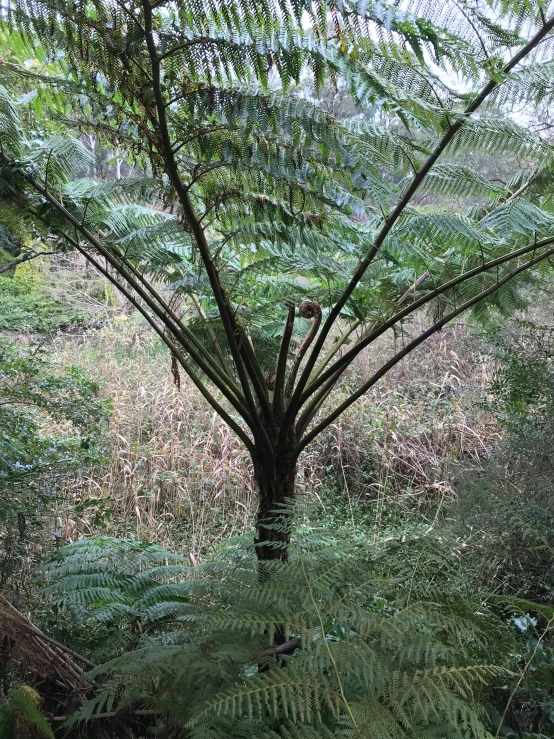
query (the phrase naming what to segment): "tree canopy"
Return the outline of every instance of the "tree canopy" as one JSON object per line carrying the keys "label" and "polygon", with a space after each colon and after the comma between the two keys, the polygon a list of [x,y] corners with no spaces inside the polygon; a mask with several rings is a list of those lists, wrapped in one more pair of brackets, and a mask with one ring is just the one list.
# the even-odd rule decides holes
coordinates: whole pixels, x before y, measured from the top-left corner
{"label": "tree canopy", "polygon": [[[9,230],[25,226],[55,248],[77,250],[121,290],[168,346],[177,383],[180,366],[250,450],[260,491],[260,541],[288,538],[261,524],[294,492],[295,460],[308,443],[414,348],[466,310],[505,309],[517,304],[519,280],[539,277],[554,253],[550,145],[525,124],[525,115],[550,99],[554,18],[550,4],[506,0],[482,2],[312,2],[175,3],[164,0],[80,1],[8,2],[1,14],[3,49],[0,100],[0,220]],[[430,325],[336,404],[329,393],[363,348],[428,305]],[[85,132],[120,150],[139,175],[107,181],[90,176],[92,154],[79,137]],[[466,165],[466,157],[509,152],[515,163],[510,179],[499,182]],[[356,113],[340,120],[326,111],[321,91],[335,85],[348,93]],[[433,206],[417,201],[424,193],[434,196]],[[262,558],[276,553],[261,547]]]}

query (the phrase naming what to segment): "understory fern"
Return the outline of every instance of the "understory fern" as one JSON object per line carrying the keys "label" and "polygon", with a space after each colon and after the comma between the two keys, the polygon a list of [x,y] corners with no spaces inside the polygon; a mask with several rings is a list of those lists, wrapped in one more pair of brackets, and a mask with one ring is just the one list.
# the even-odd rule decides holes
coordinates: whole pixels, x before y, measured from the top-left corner
{"label": "understory fern", "polygon": [[[28,736],[37,736],[43,739],[54,739],[54,735],[50,726],[39,707],[39,696],[33,689],[25,685],[21,685],[14,688],[10,697],[0,704],[0,736],[4,739],[21,739]],[[35,732],[30,735],[30,731]]]}
{"label": "understory fern", "polygon": [[75,542],[63,548],[54,560],[46,568],[51,582],[43,591],[52,597],[57,607],[68,609],[77,623],[94,626],[91,632],[92,640],[102,635],[104,644],[109,650],[131,649],[177,617],[187,613],[188,594],[182,580],[188,576],[189,569],[182,557],[170,553],[153,544],[103,537],[96,537]]}
{"label": "understory fern", "polygon": [[70,720],[70,724],[94,719],[95,714],[123,709],[152,711],[152,721],[181,728],[189,738],[256,737],[267,739],[308,739],[312,737],[377,737],[383,739],[489,737],[487,716],[480,700],[488,685],[510,674],[507,656],[514,645],[508,617],[512,606],[471,590],[461,575],[459,551],[450,543],[427,534],[370,542],[363,535],[341,540],[307,528],[295,532],[288,562],[257,562],[252,544],[246,538],[234,541],[206,563],[191,568],[155,547],[114,539],[96,538],[66,546],[46,568],[50,592],[57,602],[76,607],[89,622],[111,619],[114,629],[131,602],[142,609],[143,623],[156,623],[156,629],[145,628],[134,649],[96,668],[91,674],[100,686],[95,695]]}

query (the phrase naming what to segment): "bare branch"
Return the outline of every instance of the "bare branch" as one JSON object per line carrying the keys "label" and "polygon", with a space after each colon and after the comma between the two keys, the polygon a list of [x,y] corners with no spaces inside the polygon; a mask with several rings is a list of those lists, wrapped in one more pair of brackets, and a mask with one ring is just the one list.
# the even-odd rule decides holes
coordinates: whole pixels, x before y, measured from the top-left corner
{"label": "bare branch", "polygon": [[24,262],[43,256],[49,256],[58,253],[54,251],[37,252],[30,250],[23,254],[4,265],[0,266],[0,275],[9,270]]}

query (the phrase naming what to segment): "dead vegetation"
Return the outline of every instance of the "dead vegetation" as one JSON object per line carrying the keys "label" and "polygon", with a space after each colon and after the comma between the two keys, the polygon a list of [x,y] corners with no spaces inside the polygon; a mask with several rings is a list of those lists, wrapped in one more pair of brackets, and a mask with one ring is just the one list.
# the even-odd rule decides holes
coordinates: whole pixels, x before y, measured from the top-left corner
{"label": "dead vegetation", "polygon": [[85,672],[94,667],[94,663],[45,634],[35,626],[4,597],[0,594],[0,642],[2,646],[1,673],[3,683],[8,679],[8,672],[15,668],[19,677],[31,683],[40,695],[44,710],[56,714],[75,710],[85,698],[87,691],[93,685],[90,680],[85,679]]}
{"label": "dead vegetation", "polygon": [[[68,504],[61,512],[58,524],[64,538],[72,540],[104,527],[106,531],[145,538],[171,547],[182,541],[194,562],[220,539],[246,532],[252,525],[256,497],[248,456],[232,432],[206,405],[186,377],[179,391],[175,385],[167,352],[159,350],[148,332],[124,322],[88,336],[84,342],[64,341],[58,346],[61,362],[81,365],[104,378],[114,409],[109,431],[113,450],[103,470],[66,489]],[[492,421],[472,403],[490,374],[490,367],[480,358],[478,342],[470,338],[462,325],[444,331],[400,366],[353,407],[303,454],[299,464],[298,491],[324,506],[323,498],[331,489],[349,499],[377,505],[392,499],[410,508],[437,498],[451,496],[450,467],[460,460],[485,456],[499,434]],[[374,357],[363,354],[336,392],[340,393],[370,370]],[[380,352],[394,349],[390,340],[379,348]]]}

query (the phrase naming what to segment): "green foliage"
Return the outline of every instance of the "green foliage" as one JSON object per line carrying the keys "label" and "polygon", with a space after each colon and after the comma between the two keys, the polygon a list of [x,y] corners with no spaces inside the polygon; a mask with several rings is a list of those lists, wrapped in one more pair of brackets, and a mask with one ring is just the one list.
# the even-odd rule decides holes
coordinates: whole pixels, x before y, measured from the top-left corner
{"label": "green foliage", "polygon": [[87,314],[81,310],[73,313],[62,300],[56,300],[47,292],[31,277],[25,276],[17,278],[5,276],[0,276],[0,330],[40,332],[51,333],[68,324],[82,322]]}
{"label": "green foliage", "polygon": [[[100,387],[97,381],[76,367],[67,367],[62,371],[48,361],[44,344],[24,345],[3,339],[0,343],[0,490],[2,501],[0,508],[0,531],[4,542],[0,567],[0,586],[18,589],[22,585],[21,578],[31,556],[27,547],[44,526],[44,516],[51,513],[60,494],[60,481],[102,461],[106,449],[103,434],[103,424],[109,412],[109,404],[99,397]],[[42,547],[35,541],[34,557]],[[18,572],[18,579],[12,577],[14,571]]]}
{"label": "green foliage", "polygon": [[494,415],[505,431],[505,436],[481,468],[474,469],[469,479],[461,486],[465,522],[477,529],[481,563],[486,578],[496,578],[486,587],[500,587],[508,592],[548,603],[554,588],[551,570],[551,557],[554,550],[554,509],[551,499],[551,490],[554,477],[551,448],[554,426],[554,333],[548,324],[538,325],[530,321],[513,320],[502,327],[485,334],[489,355],[496,363],[496,371],[482,406]]}
{"label": "green foliage", "polygon": [[[115,628],[140,599],[144,632],[135,649],[99,667],[91,673],[100,685],[96,696],[71,718],[72,723],[100,712],[132,705],[161,711],[160,724],[185,726],[190,737],[353,737],[357,736],[402,737],[416,736],[445,737],[488,737],[486,714],[478,702],[485,686],[510,673],[509,651],[517,646],[504,618],[515,607],[490,607],[485,596],[472,590],[460,566],[460,552],[448,541],[422,533],[370,542],[362,536],[339,538],[305,527],[294,534],[289,563],[257,561],[246,539],[232,543],[203,565],[188,568],[154,546],[97,537],[65,547],[45,568],[50,592],[57,602],[86,617],[90,629],[97,622]],[[292,656],[275,657],[268,647],[278,634],[299,638],[301,643]],[[155,634],[166,617],[164,631]],[[165,555],[171,562],[158,564]]]}
{"label": "green foliage", "polygon": [[0,703],[0,736],[4,739],[22,739],[26,737],[39,737],[49,739],[54,739],[54,735],[50,726],[38,707],[39,696],[32,688],[23,685],[14,687],[9,698]]}
{"label": "green foliage", "polygon": [[[496,68],[509,49],[519,49],[524,37],[518,14],[507,14],[502,28],[476,7],[463,12],[453,1],[436,10],[430,3],[409,3],[401,10],[393,3],[313,5],[302,1],[284,10],[276,3],[246,3],[239,13],[217,6],[154,9],[152,21],[162,64],[167,133],[176,152],[175,166],[197,212],[212,253],[217,255],[219,277],[242,327],[247,328],[264,372],[273,368],[287,305],[308,295],[324,305],[333,303],[394,206],[444,131],[446,112],[455,117],[466,99],[433,74],[425,55],[439,66],[462,75],[470,86],[478,85],[482,71],[503,83],[495,101],[481,116],[468,119],[450,144],[449,153],[504,153],[525,158],[524,169],[549,167],[550,148],[527,128],[498,115],[498,105],[536,89],[537,100],[549,95],[545,81],[550,62],[537,53],[531,63],[507,75]],[[151,120],[155,104],[150,56],[140,2],[121,9],[108,3],[69,11],[62,1],[48,0],[38,6],[17,2],[4,25],[4,42],[23,66],[31,55],[41,72],[4,65],[8,89],[35,92],[19,101],[2,92],[5,144],[91,233],[100,234],[107,249],[170,285],[185,307],[186,320],[201,342],[213,350],[213,334],[225,346],[218,305],[206,275],[198,269],[196,248],[189,229],[183,229],[176,185],[158,176],[168,168],[159,144],[151,139]],[[533,206],[522,197],[503,205],[516,187],[496,182],[467,167],[445,161],[436,165],[423,181],[421,191],[463,201],[455,218],[447,207],[434,214],[414,206],[392,228],[381,254],[342,312],[343,320],[372,323],[392,310],[397,299],[422,272],[431,273],[421,292],[520,244],[523,237],[550,235],[553,221],[540,209],[551,191],[533,192]],[[135,160],[148,176],[106,183],[74,178],[90,166],[90,152],[69,131],[86,131]],[[355,113],[351,120],[336,120],[319,105],[322,86],[336,81],[353,102]],[[62,235],[64,220],[42,203],[39,226]],[[493,307],[507,313],[517,302],[513,288],[507,287],[493,301]],[[7,223],[29,211],[13,198],[0,217]],[[61,123],[43,121],[45,99],[59,113]],[[29,116],[34,139],[16,127],[22,115]],[[468,199],[482,207],[479,217],[462,212]],[[526,11],[530,29],[541,24],[537,8]],[[14,175],[8,167],[3,173],[6,192],[12,192]],[[474,281],[462,297],[484,287],[483,281]],[[492,13],[507,13],[501,2],[493,2]],[[329,11],[334,19],[333,32],[326,26]],[[387,118],[385,125],[376,122],[376,112]],[[505,274],[505,266],[489,282]],[[203,306],[199,316],[193,299]]]}
{"label": "green foliage", "polygon": [[25,347],[13,341],[3,340],[0,344],[0,408],[2,429],[0,459],[0,481],[4,484],[16,484],[46,469],[51,469],[61,464],[67,470],[76,465],[98,462],[103,450],[96,443],[96,438],[110,406],[98,397],[100,389],[98,382],[88,377],[77,367],[66,367],[62,373],[48,363],[45,345],[33,344]]}
{"label": "green foliage", "polygon": [[489,389],[491,398],[489,404],[490,410],[509,432],[511,444],[526,443],[532,453],[537,454],[551,436],[553,428],[552,400],[554,396],[554,327],[547,324],[538,325],[530,321],[512,323],[508,331],[491,335],[492,353],[499,367]]}
{"label": "green foliage", "polygon": [[[261,487],[286,462],[293,478],[294,461],[306,445],[416,345],[469,308],[481,319],[491,312],[507,314],[522,304],[521,282],[534,282],[548,274],[553,247],[551,147],[528,126],[510,119],[507,106],[521,99],[545,106],[553,93],[547,82],[554,20],[551,4],[441,2],[292,2],[187,3],[101,2],[68,6],[65,0],[14,0],[0,18],[0,44],[11,53],[1,61],[4,82],[0,92],[0,223],[11,231],[22,224],[57,247],[77,250],[122,291],[170,349],[175,373],[179,364],[250,451]],[[336,382],[363,349],[425,305],[434,324],[309,430]],[[92,150],[110,148],[137,175],[99,182]],[[497,155],[508,154],[516,166],[506,182],[477,171],[461,158]],[[333,86],[350,100],[332,116],[324,100]],[[311,313],[291,311],[305,300],[312,301]],[[278,490],[270,504],[282,502],[290,491]],[[419,196],[437,199],[430,208],[416,200]],[[458,75],[456,86],[445,81]]]}
{"label": "green foliage", "polygon": [[153,544],[110,538],[95,538],[78,541],[63,548],[56,556],[54,562],[46,566],[46,575],[52,582],[43,592],[50,596],[55,607],[70,611],[74,619],[81,625],[82,637],[89,649],[93,648],[96,658],[99,653],[111,656],[123,650],[132,650],[166,629],[189,611],[187,591],[181,580],[188,575],[189,569],[183,557],[168,552]]}
{"label": "green foliage", "polygon": [[[489,386],[484,407],[493,413],[506,433],[487,461],[460,474],[456,487],[459,499],[451,508],[457,532],[468,541],[466,568],[473,571],[486,589],[550,605],[554,592],[552,561],[554,550],[554,508],[552,498],[554,475],[552,441],[554,429],[553,332],[549,324],[512,320],[501,329],[487,333],[488,351],[496,362],[496,374]],[[511,712],[505,719],[505,733],[525,737],[524,728],[550,737],[554,729],[552,698],[554,647],[550,630],[544,632],[539,642],[535,630],[536,620],[532,609],[527,617],[514,621],[527,640],[520,656],[522,662],[529,665],[521,685],[515,685]],[[496,706],[498,717],[503,711]]]}

